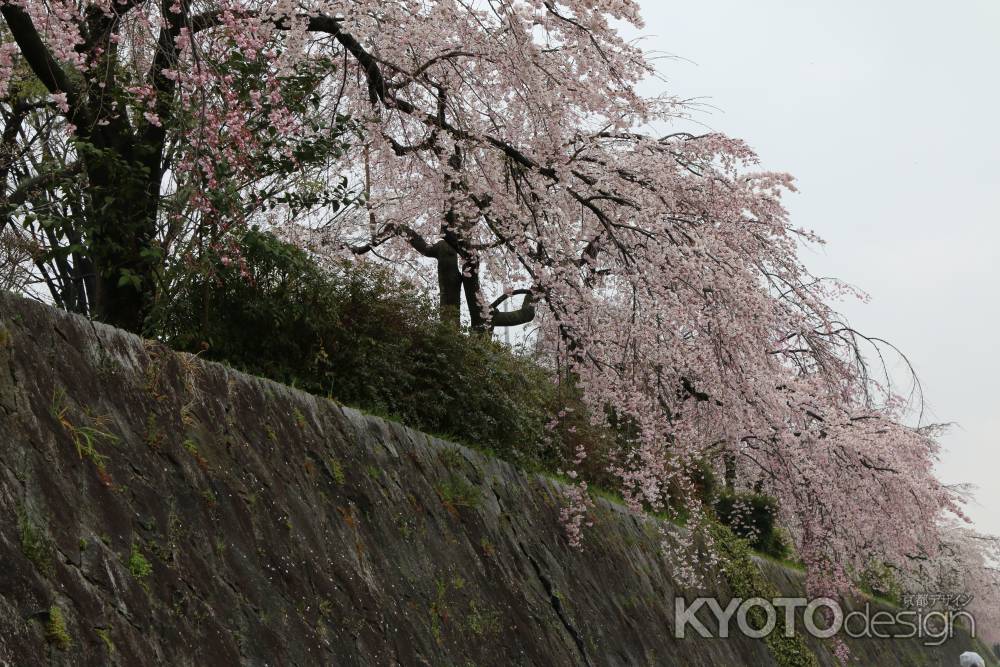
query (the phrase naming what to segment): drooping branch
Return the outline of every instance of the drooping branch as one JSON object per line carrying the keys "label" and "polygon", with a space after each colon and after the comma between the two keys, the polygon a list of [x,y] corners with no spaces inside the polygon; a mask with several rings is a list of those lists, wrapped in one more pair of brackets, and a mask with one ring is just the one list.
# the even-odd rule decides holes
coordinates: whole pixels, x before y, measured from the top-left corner
{"label": "drooping branch", "polygon": [[157,122],[147,121],[143,139],[144,143],[161,147],[155,158],[158,162],[161,157],[162,148],[173,107],[173,99],[177,84],[176,76],[168,76],[167,72],[177,64],[177,40],[184,26],[184,20],[188,12],[188,0],[162,0],[161,11],[167,19],[166,25],[162,26],[157,41],[157,49],[147,77],[152,84],[155,96],[154,108]]}
{"label": "drooping branch", "polygon": [[19,183],[17,188],[13,190],[10,194],[0,198],[0,211],[6,215],[11,210],[23,204],[43,190],[53,187],[65,178],[78,174],[82,171],[82,164],[78,161],[66,166],[42,172]]}
{"label": "drooping branch", "polygon": [[27,12],[17,5],[5,3],[0,7],[0,12],[7,23],[23,57],[35,75],[51,94],[64,95],[69,110],[68,117],[85,131],[89,127],[91,119],[82,106],[80,91],[72,83],[60,64],[55,59],[43,41]]}
{"label": "drooping branch", "polygon": [[349,250],[356,255],[362,255],[370,252],[395,237],[402,237],[409,243],[412,248],[425,257],[434,258],[438,257],[443,246],[443,240],[431,245],[422,236],[411,227],[405,224],[393,223],[385,226],[384,230],[367,243],[356,246],[349,246]]}
{"label": "drooping branch", "polygon": [[[536,313],[534,301],[535,297],[533,289],[517,289],[500,296],[490,304],[490,318],[489,325],[494,328],[501,327],[513,327],[529,323],[534,320]],[[510,311],[502,311],[498,307],[517,294],[524,296],[520,308]]]}

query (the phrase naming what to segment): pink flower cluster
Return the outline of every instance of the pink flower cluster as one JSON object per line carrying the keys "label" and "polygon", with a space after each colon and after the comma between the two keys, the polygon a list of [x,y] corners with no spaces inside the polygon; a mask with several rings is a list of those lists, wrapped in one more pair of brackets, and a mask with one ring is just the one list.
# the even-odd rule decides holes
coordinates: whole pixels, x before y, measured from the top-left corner
{"label": "pink flower cluster", "polygon": [[[780,198],[794,186],[790,175],[762,170],[747,144],[718,134],[653,133],[686,112],[683,103],[670,97],[644,98],[636,84],[655,72],[645,53],[615,32],[613,21],[641,22],[634,0],[500,0],[409,2],[301,0],[178,0],[162,15],[157,3],[115,0],[0,0],[27,12],[54,59],[85,83],[80,91],[50,89],[55,107],[84,136],[126,124],[145,136],[166,133],[170,160],[165,180],[195,224],[213,227],[215,248],[228,252],[222,233],[230,227],[275,218],[255,209],[265,193],[290,187],[263,167],[281,159],[298,168],[290,142],[318,133],[321,120],[347,116],[359,127],[355,143],[295,186],[345,177],[361,194],[356,215],[328,215],[321,211],[285,218],[290,238],[337,240],[326,248],[378,247],[378,257],[419,272],[428,246],[444,241],[462,255],[463,278],[501,294],[529,294],[535,307],[533,337],[539,357],[575,377],[594,415],[602,418],[610,405],[638,434],[618,450],[612,469],[632,507],[662,510],[685,503],[694,523],[705,513],[692,489],[691,469],[706,463],[776,497],[815,592],[855,591],[855,576],[874,562],[918,578],[927,560],[977,574],[977,595],[994,596],[996,580],[981,540],[967,540],[960,559],[941,546],[955,541],[949,518],[961,516],[961,499],[933,474],[939,450],[932,430],[905,423],[906,403],[868,367],[888,346],[853,329],[828,305],[852,290],[811,275],[799,260],[800,247],[819,240],[791,223]],[[302,68],[322,70],[312,111],[287,105],[288,81]],[[563,517],[571,542],[579,545],[587,526],[587,487],[572,485]],[[116,18],[104,39],[88,41],[82,27],[96,14]],[[11,78],[17,52],[8,43],[0,47],[0,95]],[[470,308],[489,318],[491,300],[479,292]],[[95,117],[79,112],[83,104],[100,110]],[[235,197],[243,207],[223,209]]]}

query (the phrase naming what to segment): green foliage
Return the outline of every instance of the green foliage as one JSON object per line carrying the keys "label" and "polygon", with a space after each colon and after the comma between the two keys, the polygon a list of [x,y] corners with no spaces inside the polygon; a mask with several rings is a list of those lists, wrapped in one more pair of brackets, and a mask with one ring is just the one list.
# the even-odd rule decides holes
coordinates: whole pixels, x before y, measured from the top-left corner
{"label": "green foliage", "polygon": [[115,646],[110,636],[110,630],[103,628],[95,628],[95,632],[104,644],[109,655],[115,653]]}
{"label": "green foliage", "polygon": [[443,621],[448,618],[448,606],[445,598],[447,590],[446,584],[439,580],[436,583],[436,596],[430,606],[430,614],[431,632],[434,637],[437,644],[442,646],[443,642]]}
{"label": "green foliage", "polygon": [[[149,197],[150,166],[147,162],[155,148],[140,142],[133,151],[122,152],[119,147],[107,147],[76,137],[73,146],[81,161],[87,165],[86,195],[89,201],[88,216],[75,220],[73,210],[56,209],[51,218],[43,216],[36,221],[43,227],[52,226],[58,229],[82,228],[84,232],[79,243],[52,247],[52,257],[64,257],[74,253],[84,252],[90,257],[104,278],[118,287],[152,295],[154,274],[162,258],[162,252],[150,236],[154,222],[150,212],[156,208],[156,200]],[[73,180],[67,183],[67,189],[79,189],[80,182]]]}
{"label": "green foliage", "polygon": [[342,462],[336,458],[332,458],[329,460],[330,468],[330,472],[337,486],[343,487],[346,481],[346,476]]}
{"label": "green foliage", "polygon": [[455,470],[460,467],[464,459],[460,451],[456,448],[446,448],[438,452],[438,459],[444,467],[449,470]]}
{"label": "green foliage", "polygon": [[147,446],[154,450],[159,450],[162,444],[164,437],[159,425],[157,416],[154,412],[150,412],[147,417],[145,440]]}
{"label": "green foliage", "polygon": [[58,606],[52,605],[49,610],[45,635],[47,640],[57,648],[62,651],[67,651],[72,643],[71,637],[68,632],[62,612]]}
{"label": "green foliage", "polygon": [[137,544],[133,543],[131,549],[130,555],[127,564],[132,576],[140,580],[144,579],[152,573],[152,566],[140,550]]}
{"label": "green foliage", "polygon": [[[546,439],[545,423],[564,398],[544,368],[485,336],[459,331],[440,322],[436,310],[425,294],[382,269],[369,266],[339,266],[333,271],[322,270],[307,253],[256,230],[243,236],[238,259],[227,266],[219,260],[207,274],[193,274],[183,281],[181,292],[164,301],[155,321],[156,334],[171,346],[260,375],[379,414],[391,416],[411,426],[528,463],[544,459],[559,466],[562,449]],[[581,416],[577,439],[588,427]]]}
{"label": "green foliage", "polygon": [[[720,557],[724,575],[734,597],[746,600],[753,598],[774,599],[780,595],[774,585],[768,581],[755,561],[749,542],[735,535],[728,527],[714,523],[708,529]],[[779,613],[775,629],[764,638],[779,667],[818,667],[819,663],[800,635],[787,636],[784,615]],[[760,628],[764,626],[767,619],[764,611],[759,607],[752,607],[747,617],[753,627]]]}
{"label": "green foliage", "polygon": [[22,507],[18,512],[18,526],[22,553],[28,558],[41,574],[51,574],[54,550],[53,546],[42,529],[32,520],[26,508]]}
{"label": "green foliage", "polygon": [[[607,426],[594,426],[577,387],[565,378],[556,383],[551,373],[533,360],[486,337],[443,324],[427,295],[383,269],[367,265],[342,264],[326,271],[306,252],[262,231],[247,231],[231,261],[216,261],[207,273],[193,272],[180,282],[182,290],[164,303],[155,318],[157,335],[173,347],[324,396],[493,453],[527,467],[550,472],[565,468],[580,444],[590,453],[579,472],[594,488],[616,484],[607,474],[607,453],[626,444],[638,428],[631,421],[609,410]],[[758,494],[720,494],[712,467],[703,462],[687,472],[696,494],[714,506],[721,521],[752,541],[753,548],[780,559],[787,556],[788,546],[775,525],[775,500]],[[465,503],[467,494],[450,479],[438,491],[451,507]],[[460,464],[460,455],[444,452],[441,466],[452,470]],[[338,484],[343,485],[344,469],[338,461],[330,468]],[[300,429],[307,425],[306,416],[296,408],[292,416]],[[559,411],[563,413],[555,430],[547,431],[546,423]]]}
{"label": "green foliage", "polygon": [[97,448],[98,444],[104,442],[112,444],[119,442],[119,438],[107,430],[111,420],[109,416],[105,415],[96,416],[84,409],[80,415],[75,416],[64,390],[60,387],[55,392],[50,410],[50,414],[61,426],[71,439],[78,454],[81,459],[85,458],[91,461],[102,475],[106,475],[105,464],[108,460],[107,456],[100,453]]}
{"label": "green foliage", "polygon": [[498,635],[502,628],[502,616],[499,612],[489,609],[480,609],[477,605],[475,601],[469,601],[469,613],[466,618],[466,626],[470,632],[479,637]]}
{"label": "green foliage", "polygon": [[739,537],[746,539],[752,548],[779,560],[787,558],[791,552],[788,543],[776,523],[777,502],[773,497],[758,493],[737,493],[726,491],[721,494],[715,503],[715,511],[720,522],[727,526]]}
{"label": "green foliage", "polygon": [[720,495],[719,483],[714,470],[707,460],[701,460],[688,472],[688,476],[694,486],[695,493],[704,501],[710,503]]}
{"label": "green foliage", "polygon": [[[249,60],[245,54],[235,50],[230,52],[223,66],[233,78],[228,88],[235,91],[245,105],[259,107],[259,112],[247,120],[257,143],[254,147],[256,165],[265,174],[289,174],[303,171],[307,167],[326,163],[343,155],[356,135],[358,125],[345,115],[337,113],[326,114],[316,113],[323,101],[323,80],[336,72],[336,64],[326,57],[295,64],[294,69],[282,78],[279,101],[266,96],[253,103],[249,100],[273,64],[265,56]],[[288,207],[293,214],[320,206],[333,211],[348,203],[348,178],[338,179],[305,180],[297,183],[297,189],[278,192],[263,202],[264,210],[280,205]],[[271,113],[279,109],[303,118],[312,132],[300,134],[281,133],[270,121]],[[198,122],[198,115],[192,114],[188,121]],[[225,175],[228,165],[220,165],[224,170],[219,175]]]}
{"label": "green foliage", "polygon": [[480,500],[480,491],[478,487],[474,486],[462,478],[457,476],[451,476],[436,486],[437,490],[442,502],[446,507],[453,509],[459,507],[474,507],[478,505]]}

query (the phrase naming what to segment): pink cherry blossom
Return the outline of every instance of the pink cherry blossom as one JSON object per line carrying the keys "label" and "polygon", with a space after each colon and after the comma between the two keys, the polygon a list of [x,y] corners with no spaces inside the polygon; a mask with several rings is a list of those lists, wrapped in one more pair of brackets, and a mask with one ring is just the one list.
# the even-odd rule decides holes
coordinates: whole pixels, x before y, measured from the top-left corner
{"label": "pink cherry blossom", "polygon": [[[798,257],[802,247],[820,240],[790,220],[781,198],[794,188],[792,176],[764,169],[747,143],[715,132],[699,136],[669,130],[686,106],[671,96],[644,97],[636,86],[655,71],[646,53],[616,32],[615,23],[642,24],[633,0],[440,0],[424,3],[310,0],[178,0],[162,11],[158,3],[111,0],[0,0],[5,18],[31,22],[53,59],[34,68],[43,75],[52,62],[75,73],[45,83],[65,124],[85,139],[126,124],[142,136],[169,136],[169,188],[185,194],[181,209],[216,251],[235,258],[227,234],[252,223],[275,226],[325,261],[344,256],[375,256],[442,290],[452,306],[466,302],[466,314],[477,330],[530,322],[537,355],[562,379],[572,376],[597,420],[610,409],[634,427],[614,455],[611,469],[632,508],[661,510],[686,505],[694,528],[705,512],[690,482],[692,469],[707,462],[742,488],[758,488],[776,497],[815,594],[856,592],[856,575],[878,562],[912,583],[952,567],[973,576],[985,607],[995,609],[996,573],[988,568],[993,548],[988,540],[964,539],[961,558],[952,555],[964,500],[933,473],[940,451],[933,428],[907,423],[908,404],[870,362],[894,351],[884,341],[859,334],[829,304],[855,290],[811,275]],[[346,179],[358,205],[347,212],[258,207],[264,192],[289,185],[270,181],[261,164],[277,160],[306,169],[288,142],[275,149],[268,139],[320,137],[338,117],[352,121],[352,139],[301,181]],[[571,544],[585,542],[589,502],[586,482],[574,480],[562,516]],[[287,83],[302,69],[318,73],[315,105],[289,107]],[[87,17],[111,17],[107,35],[95,43],[83,32]],[[0,50],[0,93],[6,89],[17,54],[6,44]],[[111,56],[133,80],[111,82],[106,65]],[[236,192],[243,206],[222,210],[223,192]],[[678,550],[677,576],[697,572]],[[236,64],[252,71],[253,77],[236,77]]]}

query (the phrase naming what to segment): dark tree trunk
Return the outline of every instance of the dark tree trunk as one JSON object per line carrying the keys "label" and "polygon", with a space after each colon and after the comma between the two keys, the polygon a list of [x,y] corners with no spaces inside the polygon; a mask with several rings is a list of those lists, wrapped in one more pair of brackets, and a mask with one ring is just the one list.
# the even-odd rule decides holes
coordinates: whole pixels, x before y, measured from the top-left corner
{"label": "dark tree trunk", "polygon": [[460,325],[462,282],[462,275],[459,265],[457,251],[445,242],[438,247],[437,256],[437,263],[439,294],[439,309],[441,321],[452,326],[457,329]]}
{"label": "dark tree trunk", "polygon": [[470,258],[463,263],[462,270],[462,276],[465,298],[470,315],[470,321],[472,330],[477,333],[489,333],[489,320],[484,316],[480,301],[482,297],[481,290],[478,261],[474,258]]}
{"label": "dark tree trunk", "polygon": [[735,492],[736,472],[736,456],[731,452],[727,452],[723,455],[724,465],[724,482],[726,491],[731,492]]}
{"label": "dark tree trunk", "polygon": [[[176,43],[189,9],[187,0],[180,1],[177,9],[166,12],[167,24],[160,29],[157,52],[150,69],[150,78],[156,93],[156,111],[162,123],[140,123],[135,126],[111,104],[120,90],[117,40],[111,39],[120,27],[120,16],[91,6],[83,13],[85,41],[77,47],[93,64],[94,84],[88,91],[72,78],[48,49],[26,10],[14,3],[5,3],[0,10],[25,60],[49,93],[64,95],[67,112],[66,119],[77,127],[76,146],[86,180],[85,199],[81,219],[74,223],[73,236],[80,239],[86,251],[76,253],[72,271],[66,265],[58,266],[67,309],[88,308],[94,318],[134,332],[141,332],[154,302],[159,261],[155,239],[166,131],[164,123],[169,119],[175,83],[163,73],[176,58]],[[81,293],[80,285],[86,286],[88,294]],[[124,6],[142,3],[118,3]]]}
{"label": "dark tree trunk", "polygon": [[[152,306],[155,293],[156,256],[153,248],[159,195],[159,165],[150,166],[151,158],[160,154],[156,146],[143,146],[138,150],[99,147],[85,160],[91,203],[85,231],[89,237],[90,256],[96,275],[96,290],[91,305],[93,317],[110,325],[141,333]],[[137,160],[134,152],[141,153]]]}

